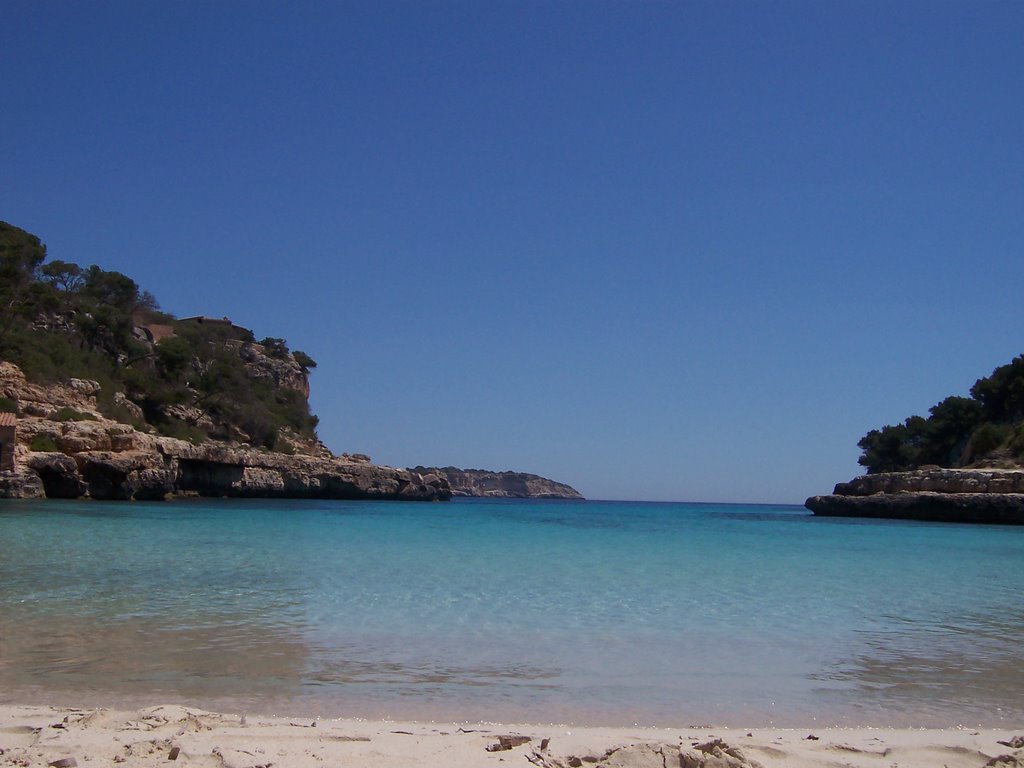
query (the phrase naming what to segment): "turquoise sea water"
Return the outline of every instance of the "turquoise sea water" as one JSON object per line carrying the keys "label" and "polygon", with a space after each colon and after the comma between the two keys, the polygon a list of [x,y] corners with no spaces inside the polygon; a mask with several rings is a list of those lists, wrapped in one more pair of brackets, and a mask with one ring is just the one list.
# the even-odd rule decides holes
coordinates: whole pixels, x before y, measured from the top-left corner
{"label": "turquoise sea water", "polygon": [[799,507],[589,502],[459,500],[449,504],[211,501],[163,503],[23,502],[0,504],[0,700],[79,704],[183,703],[233,711],[341,716],[663,725],[1008,725],[1024,720],[1024,529],[816,518]]}

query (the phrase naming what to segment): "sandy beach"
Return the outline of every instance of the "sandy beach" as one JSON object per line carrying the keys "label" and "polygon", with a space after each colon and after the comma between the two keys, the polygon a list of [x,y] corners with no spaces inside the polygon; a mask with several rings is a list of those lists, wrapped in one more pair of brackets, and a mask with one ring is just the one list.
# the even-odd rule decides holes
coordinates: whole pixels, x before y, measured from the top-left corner
{"label": "sandy beach", "polygon": [[307,719],[217,713],[174,705],[153,706],[133,711],[6,705],[0,707],[0,766],[138,766],[171,765],[234,768],[333,766],[456,768],[514,765],[560,768],[601,766],[625,768],[783,766],[798,768],[821,766],[908,768],[973,768],[1024,765],[1024,751],[1016,731],[961,729],[930,730],[854,728],[807,730],[755,729],[724,729],[707,726],[660,729],[373,721],[357,719]]}

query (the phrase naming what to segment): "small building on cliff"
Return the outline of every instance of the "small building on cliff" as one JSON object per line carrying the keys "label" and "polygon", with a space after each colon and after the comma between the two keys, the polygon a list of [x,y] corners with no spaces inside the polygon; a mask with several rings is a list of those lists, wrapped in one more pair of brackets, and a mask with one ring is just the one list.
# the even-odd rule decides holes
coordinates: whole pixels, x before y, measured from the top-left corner
{"label": "small building on cliff", "polygon": [[143,325],[135,324],[133,331],[134,335],[141,340],[154,344],[158,343],[167,338],[171,338],[176,336],[173,325],[163,324],[147,324]]}
{"label": "small building on cliff", "polygon": [[181,318],[179,322],[184,323],[193,323],[201,325],[223,328],[235,333],[240,338],[244,340],[252,340],[254,334],[251,330],[235,324],[227,317],[219,318],[215,318],[204,316],[196,316],[192,317]]}
{"label": "small building on cliff", "polygon": [[16,418],[15,414],[7,412],[0,412],[0,471],[14,471],[15,465],[16,425]]}

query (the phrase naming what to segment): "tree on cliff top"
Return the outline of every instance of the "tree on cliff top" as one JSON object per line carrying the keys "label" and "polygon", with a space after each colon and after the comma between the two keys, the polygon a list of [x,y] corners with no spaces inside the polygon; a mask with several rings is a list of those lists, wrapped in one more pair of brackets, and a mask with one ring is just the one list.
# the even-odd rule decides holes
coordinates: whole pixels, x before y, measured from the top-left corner
{"label": "tree on cliff top", "polygon": [[[243,359],[240,350],[253,342],[252,334],[229,324],[176,322],[173,316],[158,311],[156,299],[127,275],[93,266],[85,268],[71,262],[56,260],[46,263],[46,248],[37,236],[0,221],[0,359],[16,362],[31,381],[47,382],[76,377],[100,381],[99,407],[110,417],[186,439],[225,438],[246,439],[253,445],[276,448],[278,433],[285,428],[305,437],[315,437],[316,420],[303,393],[268,383],[250,357]],[[307,354],[290,352],[284,339],[264,339],[269,357],[293,363],[307,373],[317,364]],[[146,339],[148,324],[173,325],[175,334],[155,344]],[[141,408],[129,412],[114,396],[121,393]]]}
{"label": "tree on cliff top", "polygon": [[46,249],[38,237],[0,220],[0,314],[0,341],[18,321],[32,314],[45,298],[45,289],[41,290],[35,275],[46,256]]}
{"label": "tree on cliff top", "polygon": [[857,444],[863,450],[858,462],[867,468],[868,473],[910,470],[929,463],[949,467],[965,466],[1002,452],[1007,459],[1024,460],[1024,356],[1018,356],[1009,364],[996,368],[991,376],[979,379],[970,390],[971,398],[950,396],[931,408],[929,417],[911,416],[901,424],[887,426],[869,431]]}
{"label": "tree on cliff top", "polygon": [[998,423],[1018,422],[1024,419],[1024,355],[1015,358],[1008,364],[996,368],[991,376],[978,380],[971,389],[971,396],[980,403],[986,420]]}

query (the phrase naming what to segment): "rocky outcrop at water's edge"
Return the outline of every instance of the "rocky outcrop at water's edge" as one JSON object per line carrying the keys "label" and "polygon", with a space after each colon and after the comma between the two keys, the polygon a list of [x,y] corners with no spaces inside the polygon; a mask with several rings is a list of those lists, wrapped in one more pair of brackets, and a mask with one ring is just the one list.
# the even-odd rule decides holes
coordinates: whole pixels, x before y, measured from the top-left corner
{"label": "rocky outcrop at water's edge", "polygon": [[832,494],[809,497],[804,505],[817,515],[828,516],[881,518],[970,523],[1005,524],[1024,524],[1024,469],[963,469],[923,468],[913,471],[881,473],[860,476],[849,482],[837,484]]}
{"label": "rocky outcrop at water's edge", "polygon": [[[104,418],[96,406],[97,382],[73,379],[66,384],[43,386],[27,382],[16,366],[0,362],[0,396],[16,403],[23,415],[17,419],[14,470],[0,472],[0,498],[28,498],[163,499],[171,496],[420,500],[448,500],[452,494],[444,476],[371,464],[367,456],[357,454],[335,457],[319,442],[304,454],[273,452],[238,443],[207,440],[196,443],[136,430],[133,426]],[[62,409],[72,409],[81,420],[57,421],[54,415]]]}
{"label": "rocky outcrop at water's edge", "polygon": [[20,460],[15,472],[0,473],[0,498],[29,498],[162,499],[171,496],[420,500],[448,500],[452,495],[444,478],[348,459],[290,455],[256,450],[244,446],[207,443],[196,445],[175,439],[123,431],[124,425],[107,426],[111,433],[97,435],[102,426],[91,423],[88,438],[79,432],[80,423],[36,422],[36,429],[56,430],[65,441],[85,441],[95,437],[96,450],[80,450],[73,453],[19,451]]}

